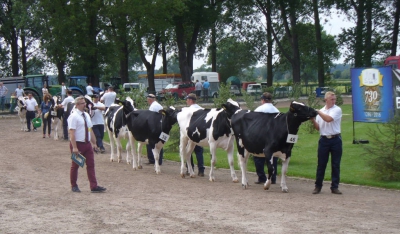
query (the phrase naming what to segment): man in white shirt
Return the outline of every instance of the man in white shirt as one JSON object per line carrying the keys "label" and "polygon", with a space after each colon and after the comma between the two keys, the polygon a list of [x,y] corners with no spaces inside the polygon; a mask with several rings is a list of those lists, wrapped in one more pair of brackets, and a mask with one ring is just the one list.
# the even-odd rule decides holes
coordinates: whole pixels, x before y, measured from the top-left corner
{"label": "man in white shirt", "polygon": [[65,98],[59,106],[59,107],[64,108],[63,123],[63,130],[64,140],[67,141],[68,139],[68,124],[67,119],[69,116],[67,112],[68,103],[72,102],[73,104],[74,100],[74,99],[72,95],[72,90],[67,90],[67,98]]}
{"label": "man in white shirt", "polygon": [[[156,101],[156,96],[153,94],[148,94],[147,99],[147,101],[149,105],[149,110],[157,113],[164,108]],[[148,160],[149,160],[148,164],[155,164],[155,161],[153,153],[151,148],[146,145],[147,151]],[[159,157],[159,165],[162,165],[163,155],[163,149],[161,149]]]}
{"label": "man in white shirt", "polygon": [[196,80],[195,87],[196,96],[200,98],[201,96],[201,91],[203,86],[201,82],[198,80]]}
{"label": "man in white shirt", "polygon": [[5,105],[5,97],[8,92],[8,91],[7,87],[3,85],[3,82],[0,82],[0,105],[1,111],[4,111]]}
{"label": "man in white shirt", "polygon": [[18,85],[18,88],[16,88],[15,92],[17,100],[19,97],[23,97],[24,95],[24,90],[23,90],[21,85]]}
{"label": "man in white shirt", "polygon": [[93,130],[94,134],[96,137],[96,143],[97,147],[99,147],[101,153],[105,153],[105,149],[103,145],[104,129],[104,122],[103,111],[105,110],[105,106],[103,103],[99,102],[99,95],[94,93],[93,98],[93,107],[94,113],[92,117]]}
{"label": "man in white shirt", "polygon": [[65,98],[67,90],[67,88],[64,82],[62,82],[61,92],[61,96],[62,100],[61,98],[62,102]]}
{"label": "man in white shirt", "polygon": [[[69,132],[70,136],[70,147],[71,153],[77,154],[80,153],[87,159],[85,160],[88,179],[90,183],[90,188],[92,193],[97,193],[106,191],[106,188],[98,186],[95,172],[94,156],[94,152],[97,148],[94,134],[91,130],[92,126],[93,126],[89,114],[84,112],[86,104],[85,98],[82,96],[75,98],[75,110],[68,119]],[[72,161],[70,172],[70,179],[72,190],[72,192],[81,192],[77,184],[79,165]]]}
{"label": "man in white shirt", "polygon": [[[27,128],[26,132],[30,132],[31,130],[31,125],[32,121],[35,117],[35,111],[38,111],[38,104],[35,98],[34,99],[32,93],[28,93],[28,99],[25,101],[27,113],[26,114]],[[37,129],[34,127],[33,131],[34,130],[36,133]]]}
{"label": "man in white shirt", "polygon": [[86,88],[87,96],[88,94],[91,98],[92,97],[94,89],[93,90],[92,83],[89,83],[87,87]]}
{"label": "man in white shirt", "polygon": [[109,86],[107,92],[101,97],[100,101],[104,103],[106,108],[106,111],[115,101],[116,97],[116,93],[114,91],[112,86]]}
{"label": "man in white shirt", "polygon": [[[196,157],[198,164],[198,176],[203,177],[204,177],[204,169],[205,171],[204,162],[203,151],[203,147],[196,145],[194,149],[195,155],[196,153]],[[202,107],[197,104],[196,103],[197,97],[195,94],[191,93],[184,99],[186,99],[186,103],[189,107],[186,108],[193,109],[203,109]],[[191,155],[191,165],[194,171],[194,165],[193,158]]]}
{"label": "man in white shirt", "polygon": [[[273,113],[279,113],[279,111],[272,103],[272,96],[273,95],[268,92],[266,92],[261,95],[261,101],[262,105],[256,108],[254,112]],[[266,159],[264,155],[263,157],[259,156],[253,155],[253,159],[255,164],[256,172],[258,176],[258,180],[254,182],[256,183],[254,184],[263,184],[265,183],[267,178],[264,169],[265,161]],[[271,180],[271,184],[276,184],[277,166],[278,157],[272,157],[274,170]]]}

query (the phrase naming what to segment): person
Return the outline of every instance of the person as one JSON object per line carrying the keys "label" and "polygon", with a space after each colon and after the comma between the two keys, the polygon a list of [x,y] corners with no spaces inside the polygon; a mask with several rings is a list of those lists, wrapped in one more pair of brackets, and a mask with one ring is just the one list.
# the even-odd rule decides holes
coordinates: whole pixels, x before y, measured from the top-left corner
{"label": "person", "polygon": [[[34,99],[32,93],[28,93],[28,99],[25,101],[26,105],[26,111],[27,109],[26,116],[27,128],[26,132],[30,132],[31,131],[31,127],[32,121],[35,117],[35,111],[38,111],[38,104],[35,98]],[[36,127],[34,127],[33,131],[37,131]]]}
{"label": "person", "polygon": [[[194,149],[194,153],[195,152],[198,165],[198,176],[203,177],[204,177],[204,169],[205,171],[204,162],[203,151],[203,147],[196,145]],[[202,109],[202,107],[197,104],[196,103],[197,98],[195,94],[191,93],[184,99],[186,99],[186,103],[189,107],[191,109]],[[191,165],[194,171],[194,165],[193,158],[191,155]]]}
{"label": "person", "polygon": [[205,83],[204,81],[202,88],[203,86],[203,97],[205,101],[208,101],[208,93],[210,85],[210,84],[206,78]]}
{"label": "person", "polygon": [[64,108],[63,123],[63,130],[64,140],[67,141],[68,141],[68,124],[67,120],[68,116],[67,110],[68,106],[68,103],[73,102],[74,102],[74,98],[72,96],[72,90],[67,90],[67,98],[64,99],[60,105],[59,103],[59,107]]}
{"label": "person", "polygon": [[[272,103],[272,94],[268,92],[266,92],[261,95],[261,101],[262,105],[261,105],[254,110],[255,112],[272,113],[279,113],[279,111]],[[266,182],[267,178],[264,170],[264,166],[266,161],[266,157],[264,156],[257,156],[255,154],[253,158],[254,160],[256,171],[257,176],[258,174],[258,180],[255,181],[255,184],[263,184]],[[278,158],[274,157],[272,157],[274,170],[271,180],[271,184],[276,184],[277,166]]]}
{"label": "person", "polygon": [[24,90],[23,90],[21,85],[18,85],[18,86],[15,91],[16,96],[17,100],[19,97],[23,97],[24,95]]}
{"label": "person", "polygon": [[201,97],[202,84],[203,83],[199,82],[199,80],[196,80],[195,87],[195,92],[197,97]]}
{"label": "person", "polygon": [[327,164],[329,160],[329,154],[331,154],[331,176],[332,180],[330,189],[333,194],[342,194],[342,192],[338,189],[340,180],[340,165],[342,154],[341,124],[342,112],[341,108],[336,105],[336,96],[334,92],[329,91],[325,93],[324,99],[326,103],[323,109],[317,110],[318,116],[309,120],[312,122],[315,129],[319,130],[320,134],[318,145],[318,160],[316,174],[315,188],[312,194],[316,194],[320,193],[323,185],[323,181]]}
{"label": "person", "polygon": [[104,103],[106,108],[106,110],[115,102],[116,96],[116,92],[115,94],[114,90],[112,86],[109,86],[107,92],[101,97],[100,101]]}
{"label": "person", "polygon": [[8,92],[8,91],[7,87],[3,85],[3,82],[0,82],[0,105],[1,111],[4,111],[5,105],[5,97]]}
{"label": "person", "polygon": [[44,84],[42,90],[42,96],[44,97],[48,92],[47,86],[48,85]]}
{"label": "person", "polygon": [[[149,105],[149,110],[154,112],[158,112],[164,108],[156,101],[156,96],[153,94],[148,94],[147,97],[147,101]],[[148,160],[149,160],[148,164],[155,164],[155,159],[151,148],[147,145],[146,144],[147,152]],[[159,157],[159,165],[162,165],[163,157],[163,149],[161,149]]]}
{"label": "person", "polygon": [[[97,150],[96,139],[95,135],[91,129],[93,126],[89,114],[84,111],[86,104],[85,98],[82,96],[75,98],[75,110],[71,114],[68,120],[68,126],[70,137],[70,147],[71,153],[77,154],[79,153],[83,155],[86,159],[86,166],[87,174],[90,185],[91,192],[102,192],[106,191],[106,188],[99,186],[98,187],[95,171],[94,154],[94,150]],[[71,164],[70,175],[70,179],[72,190],[72,192],[81,192],[77,184],[78,172],[79,166],[73,160]]]}
{"label": "person", "polygon": [[86,86],[87,95],[91,97],[93,96],[93,92],[94,90],[92,86],[92,83],[89,83],[87,87]]}
{"label": "person", "polygon": [[65,98],[67,90],[67,88],[64,82],[62,82],[61,93],[61,100],[62,102]]}
{"label": "person", "polygon": [[43,138],[47,137],[46,136],[46,128],[48,128],[48,138],[50,138],[51,130],[51,121],[52,121],[51,117],[47,116],[46,117],[46,113],[50,114],[49,112],[52,105],[51,99],[51,95],[50,94],[46,94],[44,97],[44,99],[41,104],[39,114],[41,114],[43,125]]}
{"label": "person", "polygon": [[92,117],[93,130],[94,134],[96,137],[96,144],[98,148],[99,148],[101,153],[105,153],[105,149],[103,145],[104,129],[104,122],[103,111],[105,110],[105,106],[103,103],[99,102],[99,95],[94,93],[93,98],[93,104],[94,114]]}

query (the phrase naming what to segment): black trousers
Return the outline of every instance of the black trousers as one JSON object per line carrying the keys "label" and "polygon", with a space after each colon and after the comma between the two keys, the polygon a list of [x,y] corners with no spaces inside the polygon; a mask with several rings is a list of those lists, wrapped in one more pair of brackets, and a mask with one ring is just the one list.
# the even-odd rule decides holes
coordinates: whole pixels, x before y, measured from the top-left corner
{"label": "black trousers", "polygon": [[[35,117],[35,111],[27,111],[26,116],[27,126],[27,128],[30,132],[31,128],[32,121]],[[35,127],[34,129],[36,129]]]}
{"label": "black trousers", "polygon": [[[261,182],[265,182],[267,179],[264,169],[265,164],[266,162],[266,158],[264,157],[254,157],[253,155],[253,159],[255,164],[256,172],[258,176],[258,181]],[[272,182],[276,182],[277,168],[277,164],[278,158],[274,157],[273,158],[273,163],[274,171],[271,180]]]}

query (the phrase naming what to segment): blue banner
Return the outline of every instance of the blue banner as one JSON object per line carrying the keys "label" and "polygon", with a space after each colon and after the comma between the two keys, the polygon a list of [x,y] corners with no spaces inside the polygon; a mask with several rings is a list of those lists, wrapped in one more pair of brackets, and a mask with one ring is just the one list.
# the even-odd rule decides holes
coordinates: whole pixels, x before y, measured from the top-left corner
{"label": "blue banner", "polygon": [[351,72],[353,112],[353,121],[358,122],[369,122],[386,123],[394,116],[392,72],[392,68],[387,66],[388,67],[370,68],[352,68]]}

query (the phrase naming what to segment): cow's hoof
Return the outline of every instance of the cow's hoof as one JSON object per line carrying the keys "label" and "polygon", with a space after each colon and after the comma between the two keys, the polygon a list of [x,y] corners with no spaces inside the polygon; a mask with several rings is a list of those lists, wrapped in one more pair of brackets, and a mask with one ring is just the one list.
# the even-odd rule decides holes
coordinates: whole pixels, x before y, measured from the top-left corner
{"label": "cow's hoof", "polygon": [[193,174],[189,176],[191,177],[189,178],[195,178],[196,177],[195,174]]}
{"label": "cow's hoof", "polygon": [[238,183],[239,181],[237,178],[232,180],[234,183]]}
{"label": "cow's hoof", "polygon": [[209,180],[211,182],[215,182],[215,178],[214,177],[210,177]]}
{"label": "cow's hoof", "polygon": [[129,161],[127,161],[127,164],[130,165],[132,163]]}
{"label": "cow's hoof", "polygon": [[242,184],[242,187],[243,189],[247,189],[248,188],[248,184]]}
{"label": "cow's hoof", "polygon": [[183,173],[180,174],[181,178],[185,178],[185,174]]}
{"label": "cow's hoof", "polygon": [[161,174],[161,171],[156,171],[157,176],[158,175]]}
{"label": "cow's hoof", "polygon": [[110,162],[113,162],[115,160],[111,159],[110,158]]}
{"label": "cow's hoof", "polygon": [[288,193],[288,189],[282,189],[283,194],[284,193]]}
{"label": "cow's hoof", "polygon": [[138,169],[135,167],[133,167],[133,170],[136,171]]}
{"label": "cow's hoof", "polygon": [[268,185],[264,185],[264,190],[269,190],[270,186]]}
{"label": "cow's hoof", "polygon": [[143,169],[142,165],[140,165],[139,164],[138,169]]}

